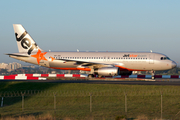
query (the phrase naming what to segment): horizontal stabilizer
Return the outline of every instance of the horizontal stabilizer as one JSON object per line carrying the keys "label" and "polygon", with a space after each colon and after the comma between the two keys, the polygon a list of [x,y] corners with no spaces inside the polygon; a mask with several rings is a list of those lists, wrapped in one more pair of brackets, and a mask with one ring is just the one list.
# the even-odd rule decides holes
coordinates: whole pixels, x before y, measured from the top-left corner
{"label": "horizontal stabilizer", "polygon": [[27,55],[23,55],[13,54],[4,54],[6,55],[19,57],[31,57]]}

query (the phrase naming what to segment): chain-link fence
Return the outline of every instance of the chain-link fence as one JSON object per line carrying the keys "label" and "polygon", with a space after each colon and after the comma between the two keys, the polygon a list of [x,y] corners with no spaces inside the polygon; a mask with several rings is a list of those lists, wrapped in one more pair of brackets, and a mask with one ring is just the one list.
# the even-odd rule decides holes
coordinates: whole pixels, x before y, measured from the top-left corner
{"label": "chain-link fence", "polygon": [[64,117],[68,116],[73,117],[84,117],[91,116],[95,117],[114,118],[117,116],[126,116],[129,118],[135,118],[140,115],[144,115],[150,118],[176,119],[180,117],[180,92],[175,90],[157,91],[152,92],[146,91],[99,91],[95,92],[79,91],[47,91],[29,90],[24,91],[6,91],[0,93],[1,102],[1,106],[0,111],[1,116],[5,116],[12,115],[17,116],[23,114],[40,114],[46,112],[50,112],[54,115],[58,117],[60,116]]}

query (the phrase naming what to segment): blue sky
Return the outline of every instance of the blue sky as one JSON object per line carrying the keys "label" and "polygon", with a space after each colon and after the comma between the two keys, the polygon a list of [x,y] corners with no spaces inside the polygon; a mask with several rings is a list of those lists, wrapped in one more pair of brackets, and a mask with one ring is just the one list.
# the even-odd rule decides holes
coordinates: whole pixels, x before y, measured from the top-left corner
{"label": "blue sky", "polygon": [[176,0],[171,1],[169,0],[123,0],[125,1],[117,0],[75,0],[58,0],[50,1],[38,0],[36,1],[12,0],[0,1],[0,34],[0,62],[16,62],[18,61],[3,54],[8,53],[18,52],[12,24],[22,24],[24,27],[42,49],[54,51],[76,51],[76,49],[83,51],[89,50],[90,51],[151,51],[149,50],[165,54],[180,64],[180,14],[180,1]]}

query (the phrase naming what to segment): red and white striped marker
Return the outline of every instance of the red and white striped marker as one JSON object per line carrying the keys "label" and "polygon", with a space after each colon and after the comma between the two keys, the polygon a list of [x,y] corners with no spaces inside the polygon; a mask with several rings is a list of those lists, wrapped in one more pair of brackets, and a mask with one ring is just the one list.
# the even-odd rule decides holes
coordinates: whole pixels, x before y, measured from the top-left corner
{"label": "red and white striped marker", "polygon": [[39,77],[35,77],[23,76],[0,76],[0,80],[46,80],[46,78]]}
{"label": "red and white striped marker", "polygon": [[[111,78],[116,78],[114,79],[123,78],[140,78],[151,79],[152,76],[150,75],[121,75],[117,76],[109,77]],[[180,77],[180,75],[154,75],[155,78],[168,78],[166,79],[170,78],[168,79],[172,78],[176,78],[179,79]]]}
{"label": "red and white striped marker", "polygon": [[[0,79],[26,79],[30,80],[30,79],[34,80],[34,79],[38,80],[45,79],[40,77],[55,77],[59,78],[58,77],[70,78],[74,77],[72,78],[87,78],[87,75],[75,74],[13,74],[15,75],[4,76],[0,76]],[[150,75],[121,75],[117,76],[109,76],[104,78],[108,78],[121,79],[124,78],[138,78],[151,79],[152,76]],[[175,78],[179,79],[180,77],[180,75],[156,75],[153,77],[158,78],[165,78],[169,79],[171,78]]]}
{"label": "red and white striped marker", "polygon": [[9,75],[12,76],[23,76],[36,77],[68,77],[81,78],[86,78],[87,76],[88,75],[74,74],[15,74],[13,75]]}

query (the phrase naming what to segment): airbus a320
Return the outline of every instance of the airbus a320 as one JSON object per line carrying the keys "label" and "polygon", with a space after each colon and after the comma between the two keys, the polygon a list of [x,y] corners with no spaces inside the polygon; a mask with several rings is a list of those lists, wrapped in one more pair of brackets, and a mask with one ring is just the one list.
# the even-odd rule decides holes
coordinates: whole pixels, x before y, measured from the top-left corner
{"label": "airbus a320", "polygon": [[172,68],[176,67],[177,64],[167,56],[163,54],[152,52],[82,52],[78,51],[72,52],[57,52],[45,51],[40,48],[31,37],[21,24],[13,24],[16,40],[19,52],[20,53],[16,53],[6,54],[10,56],[9,57],[13,58],[30,63],[50,68],[64,70],[76,70],[89,71],[88,77],[93,77],[96,75],[100,76],[98,77],[107,76],[128,75],[132,75],[132,71],[152,71],[152,77],[154,80],[154,76],[153,71],[166,70],[172,69]]}

